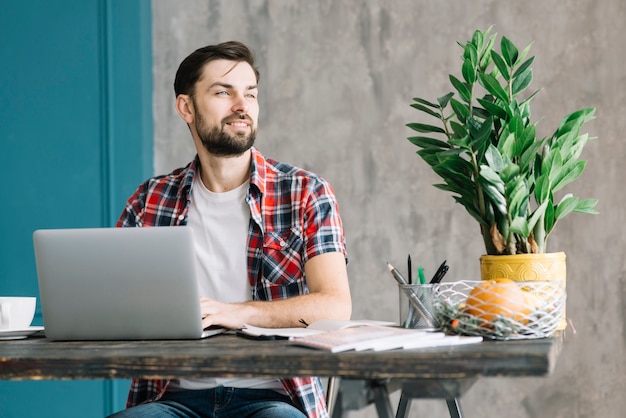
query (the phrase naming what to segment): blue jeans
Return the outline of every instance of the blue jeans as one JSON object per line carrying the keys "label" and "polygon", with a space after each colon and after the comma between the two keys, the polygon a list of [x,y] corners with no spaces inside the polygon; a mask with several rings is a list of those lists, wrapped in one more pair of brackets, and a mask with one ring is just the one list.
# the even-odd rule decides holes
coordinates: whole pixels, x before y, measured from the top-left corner
{"label": "blue jeans", "polygon": [[202,390],[189,390],[174,392],[166,392],[160,400],[136,406],[111,415],[110,418],[156,418],[165,417],[200,418],[306,418],[305,414],[295,406],[289,397],[272,390],[236,388],[220,386],[212,389]]}

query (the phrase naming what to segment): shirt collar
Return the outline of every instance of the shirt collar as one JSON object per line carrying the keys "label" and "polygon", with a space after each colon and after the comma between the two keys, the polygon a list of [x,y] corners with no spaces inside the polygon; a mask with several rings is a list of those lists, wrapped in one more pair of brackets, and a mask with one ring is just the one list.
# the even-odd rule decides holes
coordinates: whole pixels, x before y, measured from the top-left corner
{"label": "shirt collar", "polygon": [[188,166],[183,180],[183,189],[188,190],[191,188],[195,174],[200,166],[199,155],[198,157],[197,153],[194,159]]}
{"label": "shirt collar", "polygon": [[[251,147],[251,154],[250,181],[250,186],[255,186],[261,194],[264,194],[266,189],[266,161],[262,154],[255,147]],[[192,187],[193,179],[200,166],[199,156],[196,154],[195,158],[189,165],[183,183],[183,188],[188,189]]]}
{"label": "shirt collar", "polygon": [[251,157],[250,178],[250,185],[254,186],[258,189],[261,194],[265,194],[266,188],[266,161],[263,156],[256,148],[252,147],[251,150],[252,159]]}

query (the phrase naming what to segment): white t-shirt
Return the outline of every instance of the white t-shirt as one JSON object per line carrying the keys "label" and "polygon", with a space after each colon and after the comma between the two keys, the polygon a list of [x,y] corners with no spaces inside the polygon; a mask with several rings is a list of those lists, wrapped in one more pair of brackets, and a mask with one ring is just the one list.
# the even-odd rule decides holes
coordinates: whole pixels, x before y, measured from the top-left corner
{"label": "white t-shirt", "polygon": [[[233,303],[251,300],[251,294],[247,271],[247,250],[250,209],[245,199],[249,186],[248,182],[230,191],[219,193],[212,192],[206,188],[197,175],[192,183],[192,197],[188,215],[188,226],[192,229],[196,255],[196,268],[198,276],[199,295],[223,302]],[[208,389],[222,385],[231,387],[273,389],[285,394],[283,386],[278,379],[199,378],[173,380],[170,385],[171,389],[187,390]]]}

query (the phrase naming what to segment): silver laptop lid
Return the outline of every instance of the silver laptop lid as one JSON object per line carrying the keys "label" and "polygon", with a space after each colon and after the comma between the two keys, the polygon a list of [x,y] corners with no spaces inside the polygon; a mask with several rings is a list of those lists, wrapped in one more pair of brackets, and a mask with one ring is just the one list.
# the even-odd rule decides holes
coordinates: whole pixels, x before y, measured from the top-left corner
{"label": "silver laptop lid", "polygon": [[197,282],[191,231],[188,227],[135,228],[48,229],[35,231],[33,237],[45,333],[48,338],[63,340],[182,339],[203,338]]}

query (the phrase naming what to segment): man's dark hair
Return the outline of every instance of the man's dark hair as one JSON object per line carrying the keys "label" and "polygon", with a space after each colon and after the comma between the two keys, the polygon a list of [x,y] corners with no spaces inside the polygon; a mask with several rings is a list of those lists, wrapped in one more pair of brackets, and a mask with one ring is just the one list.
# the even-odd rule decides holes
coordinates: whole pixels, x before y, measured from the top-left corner
{"label": "man's dark hair", "polygon": [[259,74],[258,70],[255,66],[255,57],[254,52],[241,42],[235,41],[230,41],[215,45],[211,45],[200,48],[193,52],[181,62],[176,74],[174,84],[175,96],[182,94],[193,95],[195,86],[201,75],[204,67],[208,62],[215,60],[222,59],[231,61],[244,62],[248,63],[254,70],[257,82],[259,79]]}

